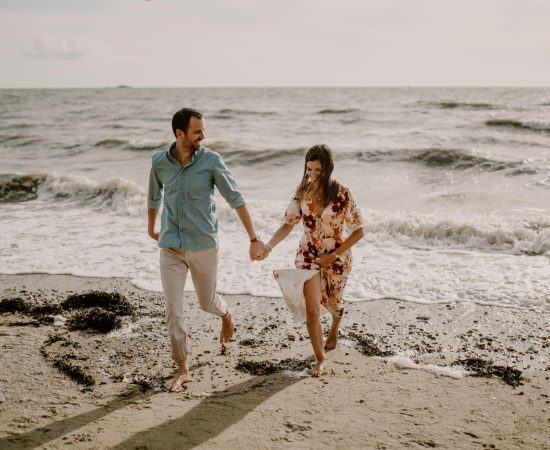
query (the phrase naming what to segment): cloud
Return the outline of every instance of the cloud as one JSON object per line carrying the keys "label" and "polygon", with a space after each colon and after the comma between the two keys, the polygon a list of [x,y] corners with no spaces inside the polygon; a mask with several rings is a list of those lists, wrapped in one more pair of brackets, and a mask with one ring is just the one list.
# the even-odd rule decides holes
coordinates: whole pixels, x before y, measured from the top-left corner
{"label": "cloud", "polygon": [[78,36],[74,37],[57,37],[46,34],[42,34],[34,39],[33,45],[31,50],[24,53],[27,57],[40,58],[73,59],[83,58],[93,53],[94,44],[87,39]]}

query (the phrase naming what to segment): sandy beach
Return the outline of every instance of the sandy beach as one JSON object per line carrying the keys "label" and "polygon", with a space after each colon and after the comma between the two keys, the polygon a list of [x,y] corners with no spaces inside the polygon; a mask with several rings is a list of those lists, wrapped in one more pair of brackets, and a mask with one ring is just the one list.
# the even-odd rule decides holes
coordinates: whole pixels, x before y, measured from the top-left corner
{"label": "sandy beach", "polygon": [[[18,297],[32,308],[26,312],[5,312],[0,315],[1,353],[0,376],[0,448],[166,449],[173,448],[458,448],[539,449],[550,447],[550,380],[548,314],[520,309],[487,307],[466,303],[423,305],[390,300],[350,303],[343,321],[339,346],[328,354],[328,372],[317,380],[305,373],[312,362],[312,352],[304,325],[291,323],[282,299],[245,296],[226,296],[236,316],[236,337],[223,355],[218,342],[219,320],[198,310],[193,293],[187,293],[188,324],[192,339],[192,370],[194,379],[184,391],[169,395],[162,387],[174,372],[164,325],[164,306],[161,294],[138,290],[126,280],[33,274],[29,275],[0,275],[2,305]],[[60,305],[68,296],[92,291],[120,293],[136,308],[134,316],[121,316],[121,327],[106,334],[89,329],[73,330],[63,318],[36,314],[37,306]],[[481,378],[474,370],[484,364],[495,375]],[[63,311],[57,315],[68,319],[75,311]]]}

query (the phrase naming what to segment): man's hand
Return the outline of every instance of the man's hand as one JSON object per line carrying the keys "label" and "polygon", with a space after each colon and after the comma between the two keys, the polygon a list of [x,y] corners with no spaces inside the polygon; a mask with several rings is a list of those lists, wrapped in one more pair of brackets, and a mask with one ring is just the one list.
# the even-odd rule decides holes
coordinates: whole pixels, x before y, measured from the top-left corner
{"label": "man's hand", "polygon": [[152,231],[148,231],[148,235],[153,239],[156,241],[158,241],[159,237],[159,232]]}
{"label": "man's hand", "polygon": [[270,249],[261,241],[255,241],[250,244],[249,253],[251,260],[256,261],[262,260],[266,258],[269,253]]}

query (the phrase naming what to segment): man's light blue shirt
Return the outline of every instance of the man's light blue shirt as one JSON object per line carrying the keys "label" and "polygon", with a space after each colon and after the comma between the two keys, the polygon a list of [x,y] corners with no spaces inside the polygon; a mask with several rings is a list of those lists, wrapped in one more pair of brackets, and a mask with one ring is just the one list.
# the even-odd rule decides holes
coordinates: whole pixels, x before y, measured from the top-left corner
{"label": "man's light blue shirt", "polygon": [[152,159],[148,192],[148,208],[158,209],[163,204],[160,233],[158,245],[163,248],[183,248],[191,250],[199,250],[217,247],[218,222],[214,200],[214,186],[216,186],[222,196],[233,209],[243,206],[245,202],[230,172],[219,154],[203,146],[193,154],[191,161],[184,168],[177,160],[171,156],[170,151],[175,148],[175,142],[172,145],[155,154]]}

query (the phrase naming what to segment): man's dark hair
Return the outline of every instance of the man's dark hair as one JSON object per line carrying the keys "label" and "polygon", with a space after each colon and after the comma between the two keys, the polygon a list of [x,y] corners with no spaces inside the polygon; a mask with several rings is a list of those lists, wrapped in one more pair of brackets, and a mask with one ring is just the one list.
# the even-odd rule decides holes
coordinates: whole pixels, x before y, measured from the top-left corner
{"label": "man's dark hair", "polygon": [[191,117],[196,117],[194,118],[202,119],[203,117],[202,113],[194,109],[190,108],[182,108],[181,110],[177,111],[174,115],[172,119],[172,128],[175,136],[176,134],[176,129],[180,129],[185,133],[187,133]]}

